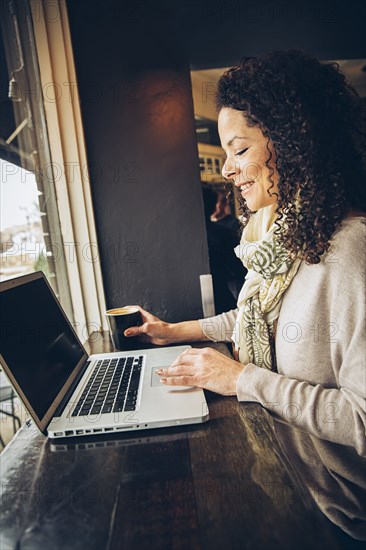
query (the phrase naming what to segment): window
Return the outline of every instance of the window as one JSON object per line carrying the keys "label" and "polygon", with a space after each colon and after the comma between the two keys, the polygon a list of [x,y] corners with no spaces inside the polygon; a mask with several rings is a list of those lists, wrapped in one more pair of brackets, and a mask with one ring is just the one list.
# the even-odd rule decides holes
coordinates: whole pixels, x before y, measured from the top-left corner
{"label": "window", "polygon": [[1,48],[1,80],[2,84],[0,136],[1,182],[1,253],[0,274],[1,280],[38,270],[44,271],[53,289],[60,300],[70,320],[74,321],[64,254],[60,253],[63,249],[63,245],[56,200],[54,176],[48,143],[48,137],[41,93],[39,87],[40,78],[30,15],[24,2],[19,12],[20,3],[2,2]]}
{"label": "window", "polygon": [[[79,99],[66,5],[63,0],[24,0],[17,2],[0,2],[2,12],[1,22],[0,49],[2,73],[0,135],[0,156],[7,171],[17,171],[17,178],[31,183],[38,198],[31,197],[25,207],[25,230],[33,234],[26,236],[23,246],[33,249],[33,260],[38,252],[36,266],[44,269],[70,320],[83,341],[94,331],[107,328],[105,317],[105,301],[90,186],[90,181],[81,116]],[[58,93],[65,83],[69,85],[65,93]],[[30,264],[27,269],[35,269]]]}

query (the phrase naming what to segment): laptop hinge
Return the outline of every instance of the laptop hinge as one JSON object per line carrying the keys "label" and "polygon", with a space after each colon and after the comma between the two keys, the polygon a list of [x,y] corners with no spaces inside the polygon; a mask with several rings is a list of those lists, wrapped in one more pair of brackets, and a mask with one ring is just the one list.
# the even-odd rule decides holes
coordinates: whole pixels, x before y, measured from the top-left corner
{"label": "laptop hinge", "polygon": [[76,388],[85,372],[91,363],[89,359],[85,361],[85,362],[79,373],[76,377],[60,403],[54,413],[53,417],[60,417],[62,414],[70,399],[72,394]]}

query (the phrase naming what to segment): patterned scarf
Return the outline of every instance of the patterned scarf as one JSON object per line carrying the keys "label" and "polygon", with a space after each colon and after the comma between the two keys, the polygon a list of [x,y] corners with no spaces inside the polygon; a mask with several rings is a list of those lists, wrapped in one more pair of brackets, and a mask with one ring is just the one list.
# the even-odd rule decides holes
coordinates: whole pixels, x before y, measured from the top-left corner
{"label": "patterned scarf", "polygon": [[240,362],[244,364],[251,362],[258,366],[274,370],[274,365],[272,344],[274,339],[274,325],[279,315],[283,294],[296,274],[301,262],[299,258],[292,260],[287,252],[276,240],[275,231],[278,226],[275,225],[275,205],[258,210],[251,218],[243,232],[240,244],[235,249],[235,253],[248,270],[245,281],[238,298],[238,306],[239,310],[232,338]]}

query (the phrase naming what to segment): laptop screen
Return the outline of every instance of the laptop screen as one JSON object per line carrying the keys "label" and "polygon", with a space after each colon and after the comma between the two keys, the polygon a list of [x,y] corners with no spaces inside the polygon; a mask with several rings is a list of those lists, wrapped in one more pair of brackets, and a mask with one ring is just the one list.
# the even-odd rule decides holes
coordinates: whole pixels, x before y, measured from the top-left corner
{"label": "laptop screen", "polygon": [[84,350],[71,328],[43,277],[10,288],[0,293],[0,309],[1,313],[0,336],[0,351],[8,367],[39,419],[42,419],[66,382],[74,369],[85,354]]}

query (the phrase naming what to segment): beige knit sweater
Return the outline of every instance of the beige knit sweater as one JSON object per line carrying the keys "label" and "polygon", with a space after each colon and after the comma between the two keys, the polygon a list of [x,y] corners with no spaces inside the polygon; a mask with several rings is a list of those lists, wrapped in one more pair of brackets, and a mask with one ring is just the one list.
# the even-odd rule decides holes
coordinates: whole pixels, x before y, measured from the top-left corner
{"label": "beige knit sweater", "polygon": [[[245,368],[238,379],[237,396],[240,401],[254,401],[260,403],[275,415],[320,438],[334,442],[355,447],[359,455],[366,455],[366,351],[365,332],[366,218],[357,217],[344,220],[333,236],[331,249],[319,264],[311,265],[302,262],[298,272],[284,296],[277,326],[276,341],[277,372],[268,371],[250,363]],[[214,341],[230,341],[236,319],[237,309],[217,316],[200,320],[201,327],[207,336]]]}

